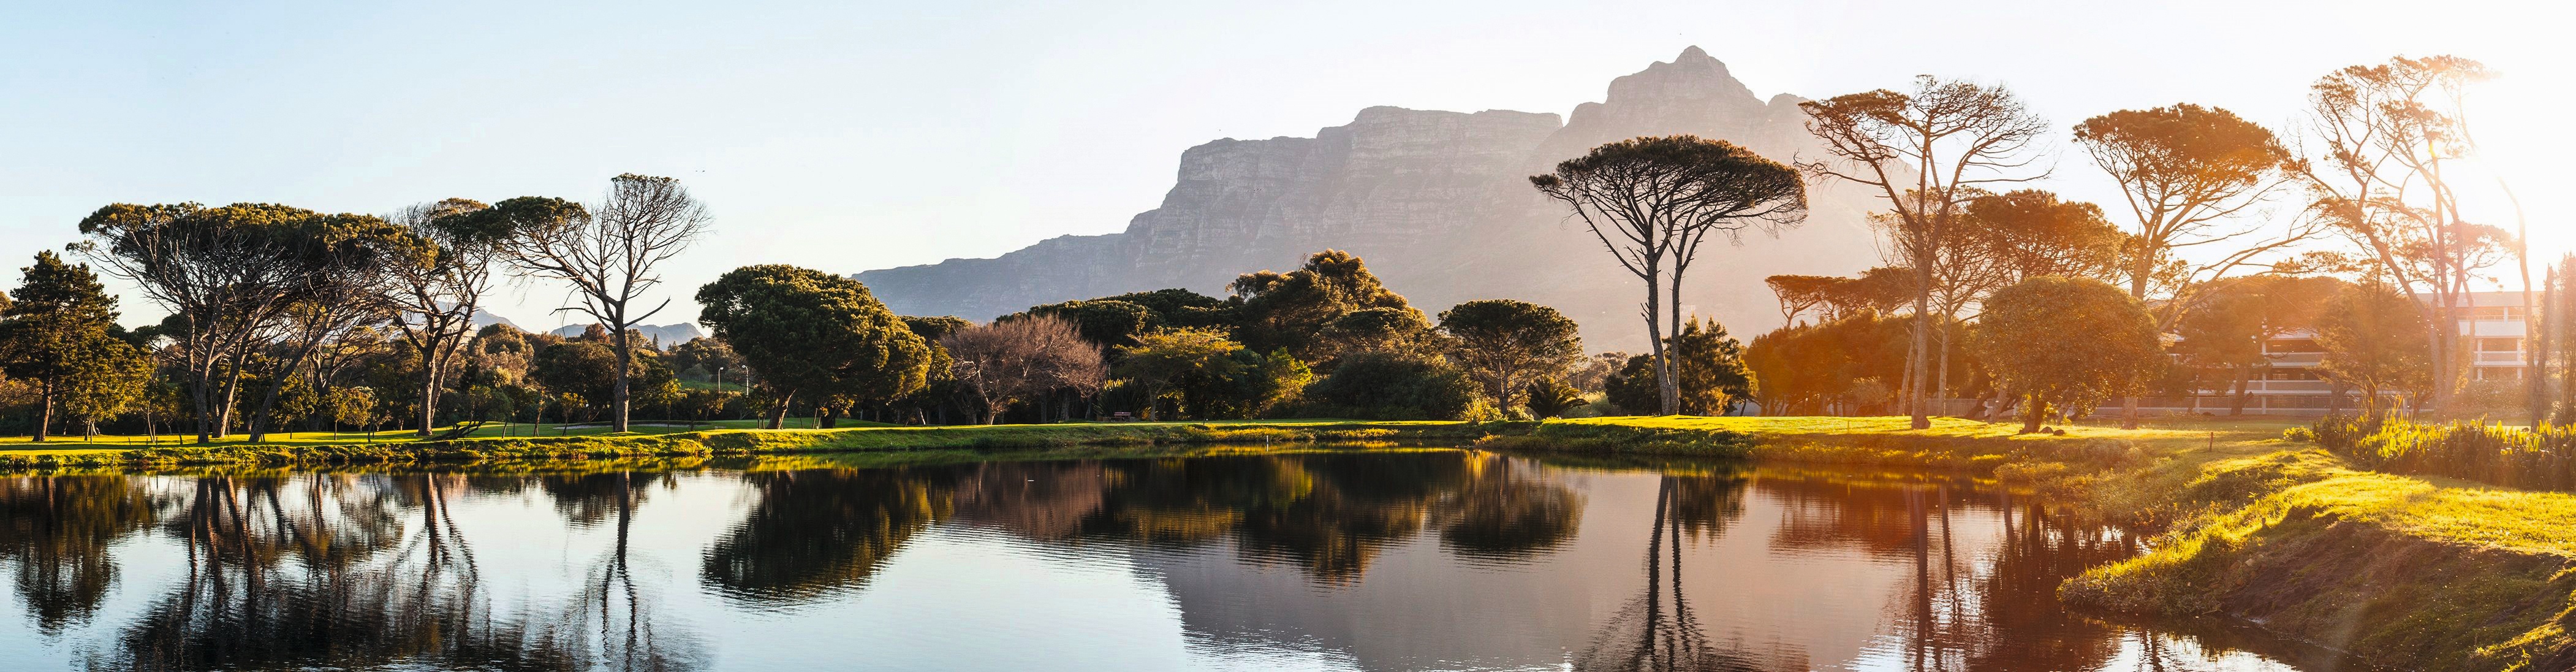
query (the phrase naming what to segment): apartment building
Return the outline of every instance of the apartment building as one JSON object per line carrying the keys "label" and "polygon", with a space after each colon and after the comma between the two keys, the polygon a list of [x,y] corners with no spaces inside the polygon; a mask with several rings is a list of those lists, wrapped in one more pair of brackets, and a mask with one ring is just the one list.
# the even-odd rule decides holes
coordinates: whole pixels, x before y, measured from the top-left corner
{"label": "apartment building", "polygon": [[[2303,331],[2284,335],[2264,344],[2272,365],[2247,384],[2246,414],[2323,414],[2331,408],[2352,409],[2359,406],[2359,392],[2344,390],[2338,402],[2335,386],[2317,374],[2323,354],[2312,333]],[[2525,373],[2525,348],[2529,347],[2524,316],[2523,293],[2518,291],[2472,292],[2468,312],[2458,320],[2459,333],[2465,338],[2470,351],[2471,380],[2520,380]],[[2222,374],[2204,377],[2205,388],[2195,397],[2152,399],[2144,405],[2152,410],[2167,412],[2225,412],[2233,405],[2233,380]]]}

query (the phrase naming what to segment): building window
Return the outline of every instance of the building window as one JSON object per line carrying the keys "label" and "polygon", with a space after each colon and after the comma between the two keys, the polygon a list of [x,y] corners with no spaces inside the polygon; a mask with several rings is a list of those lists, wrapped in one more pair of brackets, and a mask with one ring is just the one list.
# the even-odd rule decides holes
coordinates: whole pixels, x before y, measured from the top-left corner
{"label": "building window", "polygon": [[2311,339],[2281,339],[2270,342],[2267,346],[2267,353],[2312,353],[2324,351]]}
{"label": "building window", "polygon": [[2524,316],[2523,308],[2518,306],[2492,306],[2473,308],[2471,312],[2472,319],[2481,320],[2521,320]]}
{"label": "building window", "polygon": [[2518,352],[2520,348],[2520,338],[2477,338],[2477,350],[2483,352]]}

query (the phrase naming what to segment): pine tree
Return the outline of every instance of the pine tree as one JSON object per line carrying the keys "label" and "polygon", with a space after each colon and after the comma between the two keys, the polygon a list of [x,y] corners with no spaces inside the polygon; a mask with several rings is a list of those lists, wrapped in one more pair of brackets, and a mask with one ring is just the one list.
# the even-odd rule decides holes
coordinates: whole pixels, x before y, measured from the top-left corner
{"label": "pine tree", "polygon": [[[94,356],[103,350],[99,341],[113,339],[109,332],[117,318],[115,299],[107,294],[95,274],[84,264],[67,264],[51,251],[40,251],[31,266],[22,269],[23,281],[14,293],[15,301],[0,311],[0,369],[32,383],[39,392],[38,417],[32,440],[45,441],[59,400],[67,393],[78,389],[86,395],[99,394],[96,383],[113,382],[109,387],[121,387],[129,369],[99,366]],[[89,380],[101,376],[110,376],[113,381]]]}

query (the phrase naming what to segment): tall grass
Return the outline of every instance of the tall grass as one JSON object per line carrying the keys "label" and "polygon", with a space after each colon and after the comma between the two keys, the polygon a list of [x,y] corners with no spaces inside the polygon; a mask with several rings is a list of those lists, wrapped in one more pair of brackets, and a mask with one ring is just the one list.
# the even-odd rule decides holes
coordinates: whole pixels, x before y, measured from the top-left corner
{"label": "tall grass", "polygon": [[2568,491],[2576,489],[2576,426],[2546,424],[2530,429],[2489,425],[2468,421],[2423,423],[2373,416],[2324,418],[2307,428],[2318,444],[2374,471],[2447,476],[2518,488]]}

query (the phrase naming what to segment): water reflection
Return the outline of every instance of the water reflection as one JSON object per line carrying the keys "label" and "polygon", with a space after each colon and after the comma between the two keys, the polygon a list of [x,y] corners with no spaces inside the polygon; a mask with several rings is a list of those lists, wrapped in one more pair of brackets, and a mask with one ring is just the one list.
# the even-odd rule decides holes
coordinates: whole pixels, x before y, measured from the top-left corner
{"label": "water reflection", "polygon": [[[2044,501],[1943,478],[1746,470],[1742,465],[1557,463],[1481,452],[1436,450],[969,463],[872,469],[625,471],[564,475],[331,473],[0,478],[0,552],[24,618],[0,619],[0,656],[69,668],[160,670],[431,667],[514,670],[1004,667],[981,655],[1005,639],[1054,667],[1114,669],[1225,668],[1697,670],[1903,669],[1941,670],[2290,669],[2236,648],[2266,642],[2186,636],[2067,615],[2053,595],[2062,578],[2137,550],[2119,531],[2054,515]],[[1033,623],[1032,612],[1077,614]],[[1020,588],[978,593],[998,580]]]}

